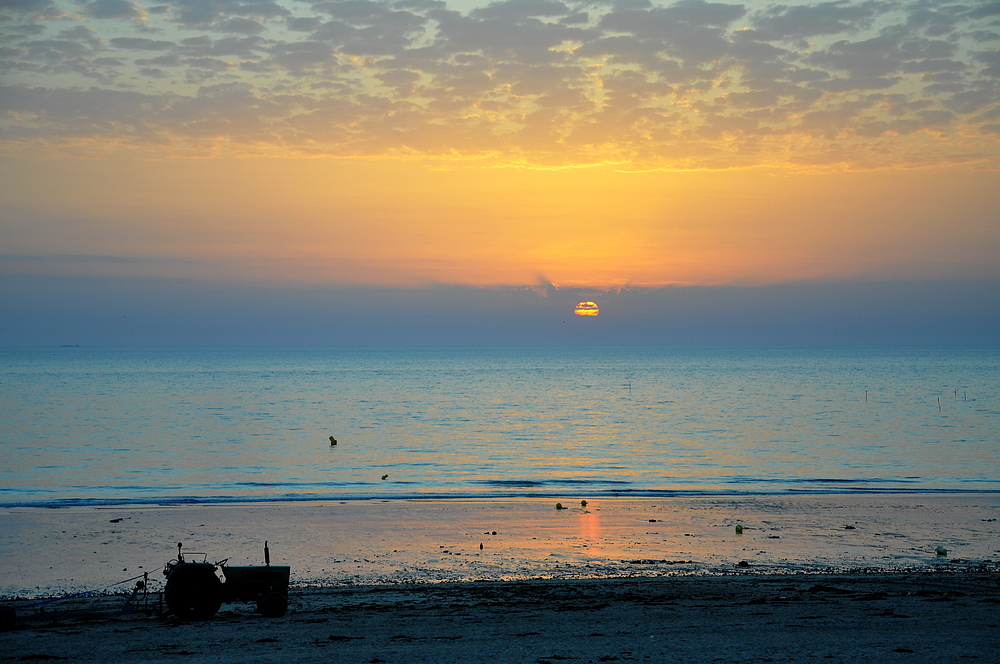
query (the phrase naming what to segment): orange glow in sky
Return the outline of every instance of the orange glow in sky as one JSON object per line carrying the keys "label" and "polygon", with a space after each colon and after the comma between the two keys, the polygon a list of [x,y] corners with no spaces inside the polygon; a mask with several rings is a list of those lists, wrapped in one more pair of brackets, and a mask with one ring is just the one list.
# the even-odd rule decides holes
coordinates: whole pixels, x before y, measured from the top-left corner
{"label": "orange glow in sky", "polygon": [[27,257],[0,265],[0,269],[123,276],[269,280],[317,283],[532,285],[539,283],[607,288],[625,285],[760,283],[829,278],[898,278],[984,276],[999,272],[1000,228],[994,218],[1000,202],[995,172],[942,169],[813,174],[794,174],[762,170],[626,173],[607,167],[553,171],[465,166],[439,170],[417,162],[314,159],[96,160],[41,158],[10,160],[0,164],[0,190],[7,207],[3,230],[4,253]]}
{"label": "orange glow in sky", "polygon": [[52,2],[15,3],[5,24],[0,115],[0,272],[325,284],[532,286],[542,283],[603,289],[632,285],[751,284],[811,280],[946,278],[1000,276],[999,106],[996,14],[980,2],[958,0],[945,21],[929,29],[922,6],[854,1],[793,7],[766,2],[595,4],[584,12],[561,2],[388,3],[298,3],[222,3],[202,12],[166,4],[147,11],[137,4]]}
{"label": "orange glow in sky", "polygon": [[599,308],[597,304],[591,301],[585,301],[577,304],[574,313],[579,316],[599,316]]}

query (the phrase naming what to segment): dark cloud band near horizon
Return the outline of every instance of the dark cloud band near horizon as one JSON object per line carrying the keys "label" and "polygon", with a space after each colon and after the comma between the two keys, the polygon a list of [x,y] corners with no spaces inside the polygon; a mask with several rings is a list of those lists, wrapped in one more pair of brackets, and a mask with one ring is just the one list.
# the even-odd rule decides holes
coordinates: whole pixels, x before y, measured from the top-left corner
{"label": "dark cloud band near horizon", "polygon": [[[763,286],[712,286],[621,289],[616,291],[547,287],[497,288],[437,286],[423,288],[349,287],[270,287],[177,280],[9,275],[0,275],[0,346],[175,346],[512,347],[589,346],[695,346],[1000,345],[1000,279],[984,279],[862,282],[802,282]],[[574,317],[573,308],[580,300],[595,300],[602,310],[598,317]]]}
{"label": "dark cloud band near horizon", "polygon": [[102,154],[128,148],[158,155],[275,154],[346,156],[457,156],[539,165],[619,163],[628,168],[725,168],[765,164],[810,168],[876,168],[977,164],[996,167],[1000,137],[1000,2],[883,2],[874,0],[794,4],[707,2],[507,0],[460,9],[435,0],[352,0],[309,2],[196,0],[153,6],[125,0],[95,0],[81,4],[54,0],[3,0],[0,4],[0,76],[0,151]]}

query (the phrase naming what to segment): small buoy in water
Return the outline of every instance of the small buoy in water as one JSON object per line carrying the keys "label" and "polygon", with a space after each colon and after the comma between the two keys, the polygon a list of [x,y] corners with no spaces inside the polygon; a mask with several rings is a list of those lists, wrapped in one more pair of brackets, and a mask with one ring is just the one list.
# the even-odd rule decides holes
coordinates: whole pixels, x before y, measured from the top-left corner
{"label": "small buoy in water", "polygon": [[483,547],[483,543],[480,543],[479,545],[479,549],[482,550],[483,550],[484,546]]}
{"label": "small buoy in water", "polygon": [[565,509],[563,505],[560,503],[556,503],[555,509],[557,510],[561,510]]}
{"label": "small buoy in water", "polygon": [[332,436],[329,436],[329,438],[331,446],[336,446],[338,441]]}
{"label": "small buoy in water", "polygon": [[588,503],[587,504],[587,500],[581,500],[581,507],[586,507]]}
{"label": "small buoy in water", "polygon": [[936,554],[936,555],[943,556],[947,555],[948,554],[948,550],[942,546],[938,545],[935,550]]}
{"label": "small buoy in water", "polygon": [[386,480],[388,478],[388,474],[384,474],[381,476],[381,480]]}
{"label": "small buoy in water", "polygon": [[742,525],[737,525],[736,524],[735,529],[736,534],[742,534],[744,529]]}

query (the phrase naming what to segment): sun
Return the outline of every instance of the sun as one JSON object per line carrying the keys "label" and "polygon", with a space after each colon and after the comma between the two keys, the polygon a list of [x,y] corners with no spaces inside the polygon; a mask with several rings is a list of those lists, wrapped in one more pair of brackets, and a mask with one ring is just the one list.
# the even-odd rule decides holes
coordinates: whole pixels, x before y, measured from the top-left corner
{"label": "sun", "polygon": [[589,301],[585,301],[577,304],[575,308],[574,313],[579,316],[598,316],[600,311],[598,306],[595,302]]}

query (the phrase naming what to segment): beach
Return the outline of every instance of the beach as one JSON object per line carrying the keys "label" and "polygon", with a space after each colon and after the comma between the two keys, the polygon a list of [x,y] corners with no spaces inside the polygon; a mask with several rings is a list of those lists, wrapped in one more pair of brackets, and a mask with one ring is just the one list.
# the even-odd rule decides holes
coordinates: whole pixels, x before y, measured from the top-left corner
{"label": "beach", "polygon": [[[996,495],[902,495],[898,494],[607,499],[580,501],[531,499],[468,501],[362,501],[6,510],[1,513],[4,605],[20,607],[18,628],[1,636],[7,658],[33,659],[65,657],[81,662],[126,658],[156,661],[184,654],[190,661],[401,661],[608,661],[652,658],[688,661],[832,658],[843,661],[872,661],[895,657],[976,657],[995,662],[1000,591],[1000,497]],[[189,624],[158,615],[163,566],[181,541],[188,558],[261,565],[263,541],[267,539],[272,562],[293,568],[288,613],[278,620],[261,618],[250,604],[228,604],[209,622]],[[151,594],[141,610],[115,615],[136,576],[148,572]],[[33,602],[93,590],[94,594],[44,605],[45,616]]]}
{"label": "beach", "polygon": [[640,661],[712,662],[791,661],[890,662],[995,661],[1000,642],[1000,589],[996,573],[940,573],[899,574],[688,577],[449,583],[294,590],[289,613],[278,619],[261,618],[247,605],[226,605],[211,622],[185,623],[140,612],[116,617],[33,621],[0,635],[5,660],[239,662],[495,662],[524,663]]}
{"label": "beach", "polygon": [[670,497],[655,499],[603,499],[379,500],[173,506],[114,506],[56,509],[11,509],[0,511],[0,528],[5,534],[0,553],[5,563],[0,579],[0,594],[7,596],[55,596],[101,588],[149,571],[151,584],[161,584],[163,564],[175,555],[177,543],[213,562],[229,559],[232,564],[262,564],[264,541],[269,542],[271,562],[292,567],[292,584],[301,587],[443,582],[731,574],[735,569],[771,574],[815,572],[903,572],[990,567],[1000,558],[1000,494],[789,495]]}

